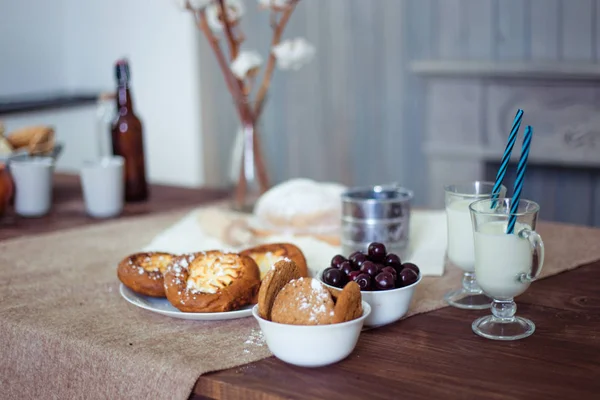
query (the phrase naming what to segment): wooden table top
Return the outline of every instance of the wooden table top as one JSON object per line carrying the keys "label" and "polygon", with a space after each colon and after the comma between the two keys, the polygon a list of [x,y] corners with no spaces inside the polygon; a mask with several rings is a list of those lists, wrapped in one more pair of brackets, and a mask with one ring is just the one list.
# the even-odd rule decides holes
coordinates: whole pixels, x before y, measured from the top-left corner
{"label": "wooden table top", "polygon": [[[258,399],[306,398],[345,399],[469,399],[474,398],[497,399],[597,399],[600,392],[600,270],[600,261],[538,282],[517,299],[518,315],[532,319],[538,326],[533,336],[516,342],[497,342],[478,337],[471,330],[471,322],[488,311],[465,311],[449,307],[412,317],[388,326],[363,332],[356,349],[346,360],[329,367],[309,369],[288,365],[272,357],[249,365],[204,375],[199,378],[191,398]],[[55,200],[52,214],[45,218],[26,220],[10,214],[0,219],[0,240],[4,239],[102,222],[85,216],[78,179],[68,176],[57,176]],[[127,204],[123,217],[138,215],[196,205],[224,197],[223,191],[153,186],[151,199],[147,203]]]}
{"label": "wooden table top", "polygon": [[[54,176],[53,197],[53,203],[51,211],[46,217],[29,219],[17,217],[11,207],[6,214],[0,218],[0,240],[38,233],[43,233],[108,221],[110,219],[94,219],[86,215],[82,197],[82,191],[79,178],[73,175],[58,174]],[[150,201],[126,204],[123,213],[119,218],[144,215],[156,212],[162,212],[209,202],[226,198],[226,191],[213,189],[195,189],[156,185],[151,185]]]}

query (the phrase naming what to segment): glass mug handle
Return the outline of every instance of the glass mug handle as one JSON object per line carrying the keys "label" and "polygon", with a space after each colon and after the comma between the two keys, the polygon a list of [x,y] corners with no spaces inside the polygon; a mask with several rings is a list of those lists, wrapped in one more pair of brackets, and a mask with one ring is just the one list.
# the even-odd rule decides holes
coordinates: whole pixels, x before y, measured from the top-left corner
{"label": "glass mug handle", "polygon": [[539,276],[542,270],[544,259],[545,254],[544,245],[543,241],[540,235],[536,232],[532,230],[528,229],[523,229],[518,233],[518,237],[524,239],[528,240],[531,247],[533,251],[537,253],[537,265],[533,265],[530,273],[521,275],[520,280],[526,282],[531,282],[536,280]]}

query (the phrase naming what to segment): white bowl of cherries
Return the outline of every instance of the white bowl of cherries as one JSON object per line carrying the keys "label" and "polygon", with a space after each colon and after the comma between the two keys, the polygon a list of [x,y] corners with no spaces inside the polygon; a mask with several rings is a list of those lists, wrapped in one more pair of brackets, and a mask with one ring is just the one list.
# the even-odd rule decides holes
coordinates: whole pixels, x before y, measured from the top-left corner
{"label": "white bowl of cherries", "polygon": [[347,258],[339,254],[334,256],[331,261],[331,265],[320,273],[318,277],[325,285],[334,290],[341,290],[348,281],[353,280],[361,287],[362,299],[371,306],[371,313],[364,322],[364,326],[373,327],[385,325],[401,319],[407,312],[416,287],[421,282],[421,275],[418,267],[412,263],[402,263],[400,257],[393,253],[388,253],[384,244],[375,242],[369,244],[367,254],[358,251],[353,253]]}

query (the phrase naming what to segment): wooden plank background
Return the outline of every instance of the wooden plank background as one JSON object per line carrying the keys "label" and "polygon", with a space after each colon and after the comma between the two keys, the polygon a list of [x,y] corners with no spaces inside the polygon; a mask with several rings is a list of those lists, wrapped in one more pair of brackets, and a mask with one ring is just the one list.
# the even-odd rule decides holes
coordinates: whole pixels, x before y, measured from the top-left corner
{"label": "wooden plank background", "polygon": [[[278,182],[292,177],[303,176],[321,180],[334,180],[350,185],[374,184],[397,181],[415,190],[417,204],[428,204],[427,165],[421,149],[424,136],[425,105],[433,100],[426,98],[423,84],[407,67],[413,60],[542,61],[570,61],[598,63],[600,41],[600,0],[333,0],[302,0],[285,34],[286,38],[304,36],[317,46],[317,55],[313,62],[297,72],[276,71],[262,125],[263,141],[272,182]],[[200,51],[206,179],[210,184],[226,183],[232,145],[237,123],[221,74],[206,43],[203,39]],[[547,214],[557,220],[600,225],[600,176],[596,170],[542,168],[532,166],[528,177],[529,193],[534,198],[556,198]],[[249,6],[243,24],[248,40],[244,47],[261,51],[265,56],[270,35],[267,14]],[[581,206],[567,208],[573,192],[585,199]],[[473,121],[482,121],[486,109],[482,107],[482,116],[473,116]]]}

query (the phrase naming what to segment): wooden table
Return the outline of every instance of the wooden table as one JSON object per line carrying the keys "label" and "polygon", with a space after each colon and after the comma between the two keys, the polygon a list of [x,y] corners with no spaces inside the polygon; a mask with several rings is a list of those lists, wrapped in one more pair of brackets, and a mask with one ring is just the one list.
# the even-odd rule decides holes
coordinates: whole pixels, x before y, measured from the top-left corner
{"label": "wooden table", "polygon": [[[108,219],[94,219],[86,215],[83,202],[80,182],[78,176],[57,174],[54,178],[53,195],[53,204],[50,214],[42,218],[27,219],[17,217],[11,209],[0,220],[0,240],[10,238],[37,233],[56,231],[61,229],[72,228],[89,224],[106,222]],[[224,190],[208,189],[194,189],[157,185],[153,185],[150,190],[150,200],[146,202],[132,203],[126,204],[123,214],[118,218],[124,218],[177,209],[226,198],[227,194]]]}
{"label": "wooden table", "polygon": [[[291,366],[272,358],[237,368],[204,375],[199,378],[191,398],[260,399],[300,398],[351,399],[470,399],[474,398],[497,399],[600,399],[600,261],[536,283],[518,299],[518,314],[532,319],[538,328],[532,337],[512,343],[496,342],[480,338],[471,332],[471,321],[487,312],[469,312],[449,307],[413,317],[386,327],[364,332],[354,353],[347,359],[335,365],[317,369],[307,369]],[[0,240],[13,237],[102,222],[84,216],[78,180],[68,176],[57,176],[55,204],[52,215],[41,219],[25,220],[10,215],[0,220]],[[123,217],[190,206],[225,197],[223,191],[153,186],[151,201],[127,206]]]}

